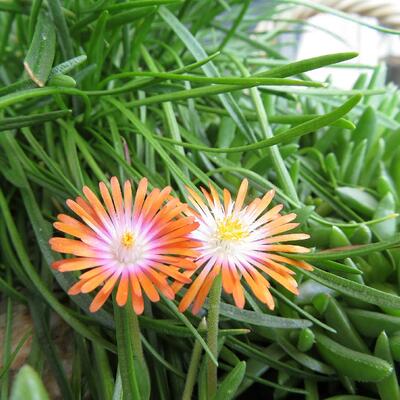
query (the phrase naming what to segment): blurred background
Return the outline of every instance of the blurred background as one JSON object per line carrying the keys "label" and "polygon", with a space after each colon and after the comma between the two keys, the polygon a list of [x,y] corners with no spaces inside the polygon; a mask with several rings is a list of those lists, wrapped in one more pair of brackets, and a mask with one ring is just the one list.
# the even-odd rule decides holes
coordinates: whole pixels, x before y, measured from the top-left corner
{"label": "blurred background", "polygon": [[[316,80],[323,80],[330,79],[338,87],[345,89],[350,89],[358,77],[361,70],[371,75],[371,69],[378,64],[384,62],[387,68],[387,80],[400,84],[400,37],[393,35],[389,35],[369,28],[351,20],[351,16],[366,24],[373,25],[380,25],[387,28],[400,29],[400,0],[342,0],[338,1],[326,0],[309,1],[313,8],[296,5],[296,2],[277,6],[276,11],[284,10],[271,20],[260,24],[256,29],[260,32],[267,32],[277,28],[288,30],[285,34],[278,37],[283,47],[284,54],[291,59],[303,59],[330,52],[336,52],[357,51],[361,55],[351,63],[358,63],[357,68],[351,69],[339,67],[322,69],[311,72],[309,76]],[[337,11],[338,15],[324,13],[324,7],[331,7]],[[347,13],[347,19],[340,18],[342,13]]]}

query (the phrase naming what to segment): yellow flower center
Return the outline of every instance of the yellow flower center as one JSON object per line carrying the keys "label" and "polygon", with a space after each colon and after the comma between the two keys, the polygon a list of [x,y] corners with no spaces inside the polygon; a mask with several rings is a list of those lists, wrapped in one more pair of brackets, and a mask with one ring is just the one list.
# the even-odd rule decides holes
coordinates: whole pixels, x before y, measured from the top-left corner
{"label": "yellow flower center", "polygon": [[217,231],[218,239],[222,241],[226,241],[239,240],[244,238],[248,236],[249,234],[248,230],[244,228],[240,221],[231,217],[227,217],[217,224]]}
{"label": "yellow flower center", "polygon": [[132,246],[134,244],[135,240],[134,236],[132,232],[125,232],[122,237],[121,240],[121,244],[126,247],[128,248]]}

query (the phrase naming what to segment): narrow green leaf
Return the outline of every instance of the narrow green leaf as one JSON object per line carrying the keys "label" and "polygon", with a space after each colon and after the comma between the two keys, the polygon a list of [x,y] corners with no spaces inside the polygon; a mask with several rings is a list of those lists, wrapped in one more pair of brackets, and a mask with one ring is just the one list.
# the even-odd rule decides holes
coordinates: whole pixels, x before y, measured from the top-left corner
{"label": "narrow green leaf", "polygon": [[40,87],[44,87],[50,73],[53,64],[55,53],[55,47],[56,37],[53,23],[46,14],[40,14],[36,26],[32,41],[24,62],[24,69],[35,84]]}
{"label": "narrow green leaf", "polygon": [[395,295],[384,292],[332,274],[316,268],[311,272],[302,270],[299,268],[293,267],[298,271],[310,278],[328,287],[353,298],[364,301],[367,303],[374,304],[380,306],[387,307],[400,308],[400,297]]}
{"label": "narrow green leaf", "polygon": [[190,143],[184,143],[166,138],[153,135],[154,139],[189,148],[210,153],[229,153],[242,152],[251,150],[255,150],[287,142],[288,141],[314,131],[330,124],[349,112],[360,100],[362,96],[355,96],[332,112],[296,126],[271,138],[265,139],[253,144],[235,147],[220,148],[216,148]]}
{"label": "narrow green leaf", "polygon": [[53,0],[48,3],[49,10],[51,14],[54,24],[57,30],[58,36],[58,40],[60,44],[63,55],[65,59],[72,59],[73,55],[72,41],[66,21],[63,9],[61,5],[60,0]]}
{"label": "narrow green leaf", "polygon": [[[161,6],[158,10],[159,14],[181,40],[196,59],[198,61],[207,57],[206,53],[200,44],[188,29],[164,6]],[[241,132],[246,136],[248,140],[255,141],[255,135],[251,126],[247,122],[239,106],[230,93],[226,94],[220,94],[220,100],[232,118],[236,123]],[[202,67],[205,74],[210,77],[215,77],[219,76],[218,70],[212,62],[210,62]]]}
{"label": "narrow green leaf", "polygon": [[168,80],[187,81],[197,83],[202,83],[232,85],[255,85],[278,86],[294,86],[317,87],[325,86],[323,84],[318,82],[284,78],[264,77],[253,76],[245,77],[226,76],[220,77],[219,76],[213,77],[172,73],[164,72],[141,71],[129,72],[129,76],[136,77],[134,76],[153,77]]}
{"label": "narrow green leaf", "polygon": [[231,348],[251,358],[257,359],[276,369],[281,371],[285,371],[296,376],[300,377],[307,377],[322,380],[329,380],[328,378],[323,376],[311,373],[312,372],[305,371],[286,362],[280,361],[266,353],[263,349],[253,344],[244,343],[239,340],[235,338],[229,338],[227,342]]}
{"label": "narrow green leaf", "polygon": [[282,66],[278,66],[267,71],[261,72],[255,75],[259,76],[282,77],[280,78],[297,75],[302,73],[307,72],[324,67],[330,65],[335,64],[357,57],[359,53],[353,52],[346,52],[340,53],[329,54],[308,59],[306,59],[286,64]]}
{"label": "narrow green leaf", "polygon": [[26,332],[16,346],[14,350],[8,359],[7,363],[4,365],[0,371],[0,380],[2,379],[5,374],[9,371],[15,359],[19,353],[19,352],[25,344],[27,341],[32,335],[32,331],[30,330]]}
{"label": "narrow green leaf", "polygon": [[253,325],[262,326],[271,328],[292,329],[302,329],[311,326],[312,322],[306,320],[285,318],[256,312],[247,310],[243,310],[225,303],[221,303],[220,308],[220,314],[231,319]]}
{"label": "narrow green leaf", "polygon": [[396,235],[394,238],[387,240],[368,244],[364,245],[355,245],[349,246],[344,249],[331,249],[317,252],[298,255],[293,254],[289,254],[288,257],[296,259],[300,259],[308,261],[335,260],[343,259],[350,257],[363,256],[372,253],[376,251],[380,251],[400,246],[400,236]]}
{"label": "narrow green leaf", "polygon": [[215,395],[214,400],[230,400],[234,398],[237,390],[244,378],[246,369],[246,361],[241,361],[229,372],[223,381],[220,385]]}
{"label": "narrow green leaf", "polygon": [[22,127],[31,126],[44,123],[44,122],[51,121],[55,120],[59,118],[65,118],[71,115],[71,110],[61,110],[59,111],[54,111],[43,113],[31,115],[23,116],[11,117],[0,120],[0,131],[22,128]]}

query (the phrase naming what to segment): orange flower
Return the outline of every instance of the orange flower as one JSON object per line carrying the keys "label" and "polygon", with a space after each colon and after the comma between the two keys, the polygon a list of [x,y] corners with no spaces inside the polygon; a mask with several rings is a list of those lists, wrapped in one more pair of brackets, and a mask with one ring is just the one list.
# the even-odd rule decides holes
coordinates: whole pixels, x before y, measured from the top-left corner
{"label": "orange flower", "polygon": [[[226,293],[232,294],[235,304],[240,308],[244,308],[245,300],[241,278],[243,277],[256,297],[270,308],[274,309],[274,301],[269,290],[270,284],[265,276],[275,280],[291,292],[297,294],[297,283],[293,276],[294,272],[282,264],[292,265],[312,271],[312,266],[304,261],[293,260],[275,252],[284,253],[306,253],[310,249],[300,246],[281,243],[306,239],[310,236],[302,233],[284,233],[298,227],[297,223],[291,222],[296,218],[296,214],[280,215],[283,205],[278,205],[266,211],[275,194],[272,190],[243,207],[249,182],[245,179],[242,183],[235,201],[232,200],[230,192],[224,188],[222,202],[214,187],[210,185],[210,193],[202,188],[204,199],[194,191],[188,189],[190,195],[189,199],[195,209],[188,212],[199,224],[199,228],[191,233],[191,238],[201,243],[197,250],[200,254],[195,263],[200,272],[185,294],[180,304],[179,309],[184,312],[193,301],[192,313],[197,313],[201,308],[216,276],[221,272],[223,288]],[[182,285],[177,282],[173,284],[176,292]],[[187,271],[185,275],[190,276],[196,271]]]}
{"label": "orange flower", "polygon": [[198,254],[194,249],[198,244],[189,238],[189,234],[198,226],[193,217],[181,214],[188,207],[170,196],[171,188],[167,187],[162,190],[154,189],[147,195],[147,181],[144,177],[139,183],[134,199],[130,182],[126,181],[123,188],[123,195],[117,178],[113,177],[111,181],[111,195],[103,181],[99,185],[101,196],[106,207],[86,185],[82,190],[87,199],[80,197],[75,200],[67,200],[68,207],[80,217],[81,221],[64,214],[59,215],[54,227],[64,233],[76,237],[77,239],[54,237],[49,242],[54,251],[70,254],[76,257],[53,262],[53,267],[62,272],[81,270],[88,270],[81,274],[77,283],[70,288],[69,294],[88,293],[102,286],[90,306],[90,311],[94,312],[101,308],[117,284],[116,302],[120,306],[125,306],[130,292],[134,310],[138,314],[143,313],[143,291],[153,303],[159,300],[159,291],[170,299],[174,299],[174,293],[166,279],[171,278],[183,284],[191,281],[179,271],[196,268],[191,259]]}

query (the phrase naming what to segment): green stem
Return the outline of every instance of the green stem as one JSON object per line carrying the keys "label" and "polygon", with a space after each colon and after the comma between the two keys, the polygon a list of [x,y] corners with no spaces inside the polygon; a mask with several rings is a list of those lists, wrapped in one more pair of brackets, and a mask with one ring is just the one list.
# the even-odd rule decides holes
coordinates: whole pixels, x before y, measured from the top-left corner
{"label": "green stem", "polygon": [[[215,279],[210,291],[209,300],[209,308],[207,320],[207,344],[215,358],[217,359],[218,353],[218,335],[219,313],[222,285],[222,277],[221,273]],[[215,394],[217,390],[217,367],[209,357],[207,363],[207,382],[208,398],[211,399]]]}
{"label": "green stem", "polygon": [[132,341],[132,345],[135,358],[142,364],[146,363],[145,362],[144,356],[141,339],[141,333],[139,324],[139,320],[137,316],[134,312],[135,311],[131,310],[132,316],[133,317],[131,321],[132,327],[132,333],[133,335],[131,339]]}
{"label": "green stem", "polygon": [[141,343],[141,338],[139,325],[137,317],[129,303],[124,307],[119,307],[114,298],[114,309],[116,332],[118,359],[121,375],[124,400],[132,400],[141,399],[137,377],[135,371],[135,359],[143,360],[143,353]]}
{"label": "green stem", "polygon": [[[197,341],[195,341],[191,358],[188,371],[186,377],[185,385],[182,397],[182,400],[191,400],[192,398],[193,389],[195,385],[197,378],[197,374],[201,356],[202,348],[201,344]],[[199,332],[204,331],[206,327],[206,323],[205,319],[202,319],[199,325],[198,330]]]}

